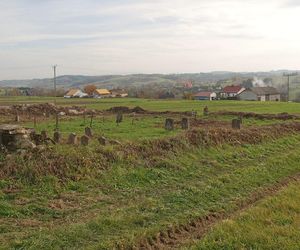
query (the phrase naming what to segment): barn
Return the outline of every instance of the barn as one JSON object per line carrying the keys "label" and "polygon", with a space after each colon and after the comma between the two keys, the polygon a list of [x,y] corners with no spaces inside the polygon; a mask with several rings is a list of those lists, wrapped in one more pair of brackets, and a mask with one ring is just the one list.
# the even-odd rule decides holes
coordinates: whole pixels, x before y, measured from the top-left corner
{"label": "barn", "polygon": [[280,101],[281,97],[280,94],[276,88],[272,87],[255,87],[253,88],[247,89],[238,95],[238,99],[240,100],[251,101]]}
{"label": "barn", "polygon": [[193,95],[195,101],[196,100],[207,100],[211,101],[216,99],[217,95],[215,92],[211,92],[207,91],[208,92],[200,92]]}

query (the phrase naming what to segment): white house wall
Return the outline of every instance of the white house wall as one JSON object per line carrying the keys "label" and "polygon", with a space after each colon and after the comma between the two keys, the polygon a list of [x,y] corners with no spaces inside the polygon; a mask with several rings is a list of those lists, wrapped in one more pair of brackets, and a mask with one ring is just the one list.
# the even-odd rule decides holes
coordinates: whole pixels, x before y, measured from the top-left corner
{"label": "white house wall", "polygon": [[270,101],[280,101],[281,99],[280,98],[280,94],[276,95],[270,95]]}
{"label": "white house wall", "polygon": [[216,93],[212,93],[210,96],[210,100],[213,100],[217,98],[217,94]]}

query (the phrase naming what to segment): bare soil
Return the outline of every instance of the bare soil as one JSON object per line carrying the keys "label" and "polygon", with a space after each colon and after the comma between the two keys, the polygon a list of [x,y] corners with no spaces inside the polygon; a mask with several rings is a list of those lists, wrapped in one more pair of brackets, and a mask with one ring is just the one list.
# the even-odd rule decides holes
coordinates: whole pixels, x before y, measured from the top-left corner
{"label": "bare soil", "polygon": [[299,119],[300,117],[300,116],[286,113],[274,114],[262,114],[251,112],[244,112],[226,111],[218,111],[220,112],[215,112],[211,114],[218,115],[220,115],[225,116],[223,115],[237,116],[243,118],[254,118],[262,120],[286,120]]}

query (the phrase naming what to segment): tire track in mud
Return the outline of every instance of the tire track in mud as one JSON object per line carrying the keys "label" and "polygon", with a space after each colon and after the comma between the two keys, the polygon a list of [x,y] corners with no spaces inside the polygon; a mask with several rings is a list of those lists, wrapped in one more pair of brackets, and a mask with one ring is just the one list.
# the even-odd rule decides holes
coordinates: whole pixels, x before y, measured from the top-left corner
{"label": "tire track in mud", "polygon": [[[204,237],[207,232],[214,226],[224,220],[232,218],[236,216],[243,211],[253,206],[258,202],[266,198],[277,194],[291,183],[300,181],[300,172],[299,174],[285,178],[274,185],[262,188],[260,190],[253,193],[246,199],[235,203],[236,207],[232,210],[227,212],[218,212],[210,213],[200,218],[190,221],[189,223],[170,228],[165,231],[163,231],[152,237],[144,239],[135,245],[128,249],[148,249],[152,250],[161,249],[177,249],[189,243],[191,243],[195,240],[199,240]],[[123,249],[122,247],[118,249]]]}

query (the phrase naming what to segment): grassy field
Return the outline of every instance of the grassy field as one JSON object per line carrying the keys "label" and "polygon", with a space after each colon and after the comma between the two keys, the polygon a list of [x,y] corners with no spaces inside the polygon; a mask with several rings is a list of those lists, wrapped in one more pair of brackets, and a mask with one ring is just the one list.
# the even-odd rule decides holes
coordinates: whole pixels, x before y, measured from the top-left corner
{"label": "grassy field", "polygon": [[[170,136],[184,132],[180,127],[179,123],[182,117],[179,115],[172,115],[138,116],[134,118],[129,115],[123,115],[123,122],[117,125],[116,122],[116,117],[113,115],[107,115],[105,116],[98,116],[93,119],[92,128],[95,137],[100,136],[121,140],[129,140],[134,141],[139,140],[160,138]],[[67,138],[70,133],[75,133],[78,135],[83,135],[85,127],[90,127],[90,118],[88,117],[84,120],[83,116],[71,117],[61,118],[59,124],[59,129],[63,137]],[[237,117],[231,116],[216,116],[212,115],[205,117],[198,117],[203,121],[209,124],[205,126],[216,126],[218,122],[223,122],[223,127],[231,127],[231,120]],[[44,130],[48,131],[50,137],[56,127],[56,123],[54,118],[44,120],[38,120],[36,126],[36,131],[40,132],[40,131]],[[243,127],[260,126],[277,123],[281,121],[273,120],[260,120],[252,118],[245,118],[243,121]],[[164,127],[165,119],[168,117],[174,118],[177,123],[173,131],[167,131]],[[26,127],[34,127],[34,121],[26,121],[21,123]]]}
{"label": "grassy field", "polygon": [[162,157],[156,167],[147,168],[142,161],[139,166],[129,166],[124,162],[115,162],[110,170],[102,171],[96,176],[74,181],[68,181],[63,184],[55,177],[46,176],[34,184],[29,184],[25,181],[1,180],[0,217],[0,240],[5,248],[41,249],[58,248],[74,248],[109,249],[116,245],[133,245],[172,226],[184,223],[212,212],[229,212],[235,210],[239,202],[246,199],[251,194],[258,191],[263,187],[272,185],[286,176],[294,175],[300,171],[299,158],[299,136],[290,136],[274,141],[258,145],[235,147],[225,146],[221,148],[215,148],[194,150],[180,155],[166,155]]}
{"label": "grassy field", "polygon": [[[262,113],[279,113],[283,112],[294,113],[300,113],[300,103],[269,102],[257,102],[235,101],[215,101],[211,102],[205,101],[173,100],[154,100],[142,99],[126,98],[122,99],[118,98],[100,99],[71,99],[57,98],[56,100],[58,105],[68,105],[66,106],[74,105],[85,106],[92,109],[104,110],[116,106],[127,106],[132,108],[136,106],[139,106],[147,110],[156,111],[186,111],[197,110],[201,114],[204,107],[207,105],[211,111],[229,110],[232,111],[255,112]],[[30,103],[44,103],[46,102],[53,103],[55,98],[42,97],[0,97],[0,105],[6,105]]]}
{"label": "grassy field", "polygon": [[[224,129],[231,122],[232,116],[199,116],[203,121],[210,122],[207,126],[193,128],[202,136],[200,144],[188,143],[188,135],[177,126],[175,130],[170,132],[163,128],[165,118],[169,115],[139,115],[133,123],[130,115],[124,115],[124,121],[117,127],[114,115],[96,116],[93,125],[94,134],[117,139],[123,143],[119,146],[102,146],[94,139],[89,147],[64,145],[54,145],[40,151],[20,154],[0,154],[0,249],[112,249],[117,246],[124,248],[144,244],[157,244],[156,236],[167,232],[170,228],[175,231],[182,226],[215,213],[229,215],[239,211],[240,205],[254,195],[261,193],[286,178],[300,173],[300,136],[292,131],[276,135],[264,130],[259,130],[261,126],[284,122],[276,120],[260,120],[252,118],[243,120],[244,131],[239,134],[234,145],[227,137],[231,133]],[[293,217],[297,210],[287,219],[286,213],[290,214],[299,205],[297,201],[293,201],[294,207],[271,208],[274,214],[265,212],[264,218],[259,219],[260,210],[249,210],[248,217],[244,214],[217,226],[201,241],[195,242],[192,234],[175,242],[170,248],[229,249],[252,248],[257,249],[266,245],[270,238],[266,238],[269,232],[267,228],[260,238],[254,233],[248,232],[247,228],[258,230],[264,221],[276,219],[285,226],[291,225],[299,219]],[[225,102],[204,102],[177,100],[164,101],[135,99],[75,100],[57,99],[59,105],[82,105],[89,108],[106,109],[115,106],[141,107],[153,111],[184,111],[197,110],[201,113],[204,106],[208,104],[211,110],[251,111],[261,113],[278,113],[282,112],[299,113],[300,104],[291,103]],[[89,118],[77,117],[61,117],[59,127],[65,139],[71,131],[81,135],[85,127],[89,125]],[[53,118],[39,117],[37,124],[37,131],[46,130],[51,134],[56,126]],[[2,105],[21,103],[39,103],[52,100],[44,98],[0,99]],[[224,138],[216,138],[217,144],[211,144],[204,132],[218,124]],[[286,232],[286,239],[297,246],[296,234],[291,226]],[[271,227],[272,239],[281,234],[283,229]],[[283,240],[271,242],[273,247],[282,247]],[[293,198],[288,191],[283,194],[289,203]],[[32,121],[24,120],[21,124],[32,127]],[[181,120],[181,115],[171,115],[177,121]],[[159,248],[164,249],[166,243],[160,242]],[[239,233],[240,237],[231,237],[233,232]],[[250,221],[257,213],[258,221]],[[246,132],[255,125],[255,132]],[[257,240],[257,245],[250,244],[252,240]],[[260,203],[257,209],[265,209]],[[214,136],[218,131],[211,130]],[[265,135],[260,138],[259,131]],[[269,199],[265,205],[273,202]]]}
{"label": "grassy field", "polygon": [[[110,138],[121,140],[133,140],[142,139],[157,138],[167,136],[171,136],[181,132],[178,126],[175,130],[171,131],[166,131],[164,128],[164,118],[160,116],[153,117],[147,116],[133,119],[133,118],[124,116],[122,124],[117,125],[115,116],[106,116],[104,117],[94,117],[93,122],[92,129],[95,136],[104,136]],[[72,118],[61,119],[59,123],[59,129],[63,136],[63,137],[67,138],[70,133],[75,133],[78,135],[83,135],[85,127],[90,127],[90,118],[86,118],[85,122],[83,117],[74,117]],[[49,119],[51,120],[42,121],[37,123],[36,130],[39,131],[45,130],[51,133],[55,130],[55,119]],[[25,122],[23,126],[30,127],[34,127],[34,123],[32,122]]]}
{"label": "grassy field", "polygon": [[211,231],[203,240],[187,248],[190,249],[273,249],[300,249],[300,233],[299,229],[300,223],[300,182],[294,182],[284,189],[279,194],[264,200],[256,205],[243,212],[234,218],[226,220],[214,227]]}

